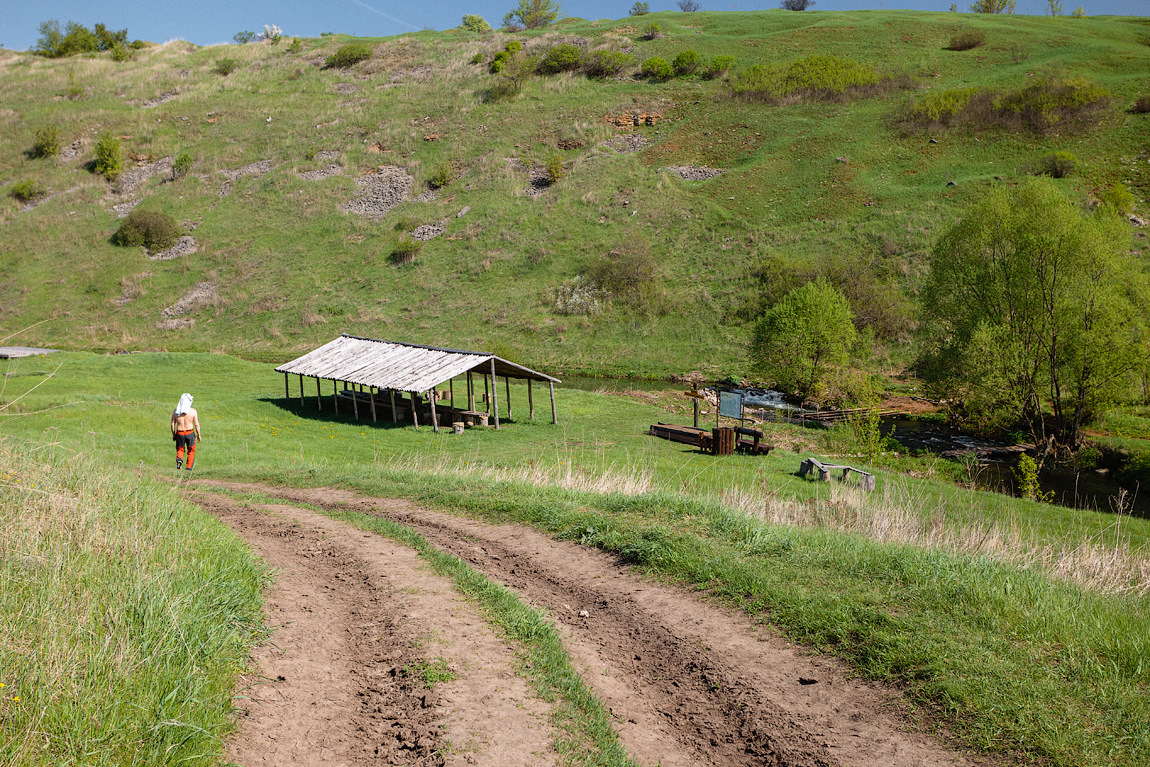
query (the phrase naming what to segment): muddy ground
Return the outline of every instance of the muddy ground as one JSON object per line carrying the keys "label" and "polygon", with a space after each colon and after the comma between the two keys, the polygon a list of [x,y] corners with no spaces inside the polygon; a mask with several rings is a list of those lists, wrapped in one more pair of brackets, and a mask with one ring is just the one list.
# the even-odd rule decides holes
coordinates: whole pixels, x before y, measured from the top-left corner
{"label": "muddy ground", "polygon": [[[554,618],[575,666],[612,714],[621,743],[641,765],[775,765],[797,767],[832,765],[934,766],[987,764],[913,727],[897,692],[855,679],[835,661],[805,651],[744,618],[675,587],[638,575],[604,552],[554,540],[522,526],[485,524],[420,507],[407,501],[367,497],[325,488],[300,490],[238,483],[199,482],[188,485],[189,496],[239,533],[278,574],[267,595],[267,614],[275,632],[254,656],[259,670],[236,696],[244,715],[227,757],[238,765],[544,765],[558,763],[550,707],[518,675],[515,653],[449,585],[409,549],[385,537],[367,533],[299,505],[377,515],[411,527],[437,548],[464,560]],[[278,500],[267,504],[241,502],[216,490],[263,493]],[[427,686],[428,669],[447,669],[454,678]]]}

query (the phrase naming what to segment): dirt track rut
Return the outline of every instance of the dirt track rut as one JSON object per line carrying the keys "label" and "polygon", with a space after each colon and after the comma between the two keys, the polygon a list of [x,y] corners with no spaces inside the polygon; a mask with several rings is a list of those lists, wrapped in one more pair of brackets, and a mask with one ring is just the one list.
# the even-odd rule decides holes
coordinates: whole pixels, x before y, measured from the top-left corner
{"label": "dirt track rut", "polygon": [[[375,498],[324,488],[302,490],[235,483],[201,483],[201,487],[260,492],[291,502],[382,516],[412,527],[435,547],[458,556],[555,618],[574,663],[614,716],[621,743],[642,765],[727,765],[936,767],[984,764],[982,760],[949,748],[932,737],[906,729],[901,698],[893,691],[854,680],[834,661],[806,654],[751,622],[674,588],[634,574],[606,553],[555,540],[518,525],[489,525],[418,507],[406,501]],[[512,673],[513,659],[482,624],[429,626],[429,616],[442,616],[445,608],[436,599],[454,599],[450,612],[462,615],[470,610],[406,548],[304,509],[285,506],[246,506],[214,493],[192,496],[236,530],[282,573],[269,601],[273,621],[280,620],[277,604],[293,602],[302,585],[289,574],[295,568],[305,584],[328,580],[324,590],[333,603],[315,601],[310,612],[325,615],[325,637],[368,630],[362,644],[376,651],[344,651],[319,642],[288,650],[277,634],[271,639],[280,654],[269,656],[266,647],[257,658],[265,678],[300,676],[277,671],[328,654],[351,661],[343,677],[332,685],[359,688],[358,713],[346,710],[362,743],[341,745],[346,761],[273,760],[278,764],[360,764],[389,753],[388,763],[437,764],[544,764],[555,759],[547,746],[546,709]],[[510,707],[530,706],[533,734],[511,718],[499,726],[483,715],[478,722],[460,723],[468,707],[485,707],[505,693],[498,689],[450,698],[451,685],[472,685],[467,672],[429,700],[417,697],[415,709],[401,701],[419,692],[398,670],[436,654],[465,672],[473,653],[464,634],[485,633],[487,674],[519,685]],[[350,562],[350,575],[332,577],[316,570],[319,542],[335,551],[323,557]],[[411,730],[407,744],[422,743],[427,753],[387,746],[397,722]],[[273,721],[279,715],[263,704],[241,726],[241,742],[261,715]],[[382,601],[337,596],[359,581]],[[259,737],[249,758],[237,751],[231,758],[241,765],[261,764]],[[296,747],[300,756],[331,748],[317,738]],[[401,585],[414,573],[437,581],[433,600],[430,585]],[[435,634],[438,649],[420,654],[420,636]],[[363,704],[365,683],[380,715],[377,722]],[[268,540],[284,543],[278,554],[264,550]],[[370,683],[382,677],[393,682],[386,690]],[[416,761],[390,761],[397,753]]]}

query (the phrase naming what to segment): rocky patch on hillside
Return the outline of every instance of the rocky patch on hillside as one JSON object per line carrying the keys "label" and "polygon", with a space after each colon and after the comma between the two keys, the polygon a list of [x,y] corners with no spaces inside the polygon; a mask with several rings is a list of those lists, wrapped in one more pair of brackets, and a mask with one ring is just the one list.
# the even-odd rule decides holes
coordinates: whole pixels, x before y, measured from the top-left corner
{"label": "rocky patch on hillside", "polygon": [[252,176],[257,178],[269,172],[276,167],[269,159],[252,163],[233,170],[221,170],[220,174],[224,176],[226,180],[220,187],[219,194],[221,198],[230,195],[235,181],[244,176]]}
{"label": "rocky patch on hillside", "polygon": [[179,298],[173,305],[162,310],[161,315],[164,319],[171,319],[181,317],[198,309],[215,303],[218,299],[217,285],[213,282],[205,281],[196,284]]}
{"label": "rocky patch on hillside", "polygon": [[153,261],[162,260],[171,260],[185,255],[189,255],[196,252],[198,248],[196,241],[189,235],[184,235],[179,238],[175,245],[167,249],[154,254],[149,253],[148,258]]}
{"label": "rocky patch on hillside", "polygon": [[684,180],[697,181],[704,181],[716,177],[722,173],[722,170],[701,166],[668,166],[666,170],[676,176]]}
{"label": "rocky patch on hillside", "polygon": [[379,172],[358,178],[356,183],[362,190],[354,199],[341,205],[341,211],[372,217],[381,217],[406,199],[414,179],[405,169],[399,166],[379,166]]}
{"label": "rocky patch on hillside", "polygon": [[173,157],[165,157],[152,163],[142,162],[120,174],[112,185],[112,193],[118,195],[125,195],[133,192],[146,181],[157,174],[171,174]]}

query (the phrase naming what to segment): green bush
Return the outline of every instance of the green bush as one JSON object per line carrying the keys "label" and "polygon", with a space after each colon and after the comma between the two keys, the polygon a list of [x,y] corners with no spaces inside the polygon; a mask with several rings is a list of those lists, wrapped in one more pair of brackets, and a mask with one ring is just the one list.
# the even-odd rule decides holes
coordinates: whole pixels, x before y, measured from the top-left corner
{"label": "green bush", "polygon": [[1077,167],[1078,160],[1072,153],[1061,151],[1055,151],[1047,154],[1040,158],[1036,166],[1035,175],[1045,175],[1054,178],[1064,178],[1073,174]]}
{"label": "green bush", "polygon": [[644,29],[641,35],[641,39],[648,40],[658,39],[662,37],[661,28],[657,22],[650,22]]}
{"label": "green bush", "polygon": [[664,278],[657,262],[641,243],[634,249],[612,251],[591,263],[586,271],[586,277],[599,289],[603,291],[613,300],[637,309],[658,311],[663,307],[665,296]]}
{"label": "green bush", "polygon": [[716,78],[721,76],[730,70],[735,66],[736,61],[734,56],[726,55],[719,55],[712,58],[708,63],[706,69],[706,76],[709,78]]}
{"label": "green bush", "polygon": [[629,54],[617,51],[606,50],[590,51],[582,57],[581,65],[586,75],[593,78],[604,78],[618,75],[635,64],[635,58]]}
{"label": "green bush", "polygon": [[103,175],[110,180],[115,180],[122,171],[122,151],[119,139],[112,133],[105,131],[98,136],[95,148],[95,161],[94,168],[95,172]]}
{"label": "green bush", "polygon": [[194,164],[194,160],[190,153],[182,152],[176,158],[173,163],[172,170],[173,178],[178,178],[186,175],[190,171]]}
{"label": "green bush", "polygon": [[1146,114],[1150,113],[1150,95],[1140,95],[1130,110],[1134,113],[1141,114]]}
{"label": "green bush", "polygon": [[111,59],[115,62],[124,62],[130,60],[132,57],[132,53],[130,49],[123,45],[117,45],[111,49]]}
{"label": "green bush", "polygon": [[1136,199],[1124,184],[1116,183],[1099,193],[1099,200],[1103,206],[1120,214],[1127,215],[1133,212]]}
{"label": "green bush", "polygon": [[404,238],[397,243],[391,254],[392,261],[397,264],[404,264],[413,261],[421,250],[423,243],[419,241],[408,238]]}
{"label": "green bush", "polygon": [[370,59],[373,53],[373,48],[365,43],[352,42],[343,45],[327,58],[325,64],[326,68],[348,68],[359,62]]}
{"label": "green bush", "polygon": [[817,55],[805,58],[788,65],[754,65],[732,76],[728,85],[733,95],[748,99],[777,102],[787,96],[798,95],[814,100],[824,100],[872,87],[880,83],[880,76],[874,68],[851,60],[834,56]]}
{"label": "green bush", "polygon": [[238,67],[237,59],[226,57],[217,60],[214,69],[214,71],[222,76],[227,76]]}
{"label": "green bush", "polygon": [[1102,108],[1110,98],[1106,90],[1084,77],[1070,77],[1056,71],[1049,71],[1037,75],[1023,88],[999,97],[993,106],[1006,118],[1015,115],[1026,125],[1036,130],[1042,131],[1068,119],[1081,118]]}
{"label": "green bush", "polygon": [[470,60],[470,64],[479,64],[483,62],[486,58],[484,53],[480,52],[474,55]]}
{"label": "green bush", "polygon": [[656,81],[665,81],[670,79],[674,73],[672,67],[665,59],[656,56],[646,59],[642,66],[642,75]]}
{"label": "green bush", "polygon": [[979,89],[971,87],[950,89],[928,93],[919,99],[908,111],[906,117],[907,121],[923,124],[935,123],[949,125],[964,112],[972,98],[979,93]]}
{"label": "green bush", "polygon": [[672,67],[676,76],[686,76],[694,73],[700,65],[700,58],[694,50],[688,49],[679,53],[672,62]]}
{"label": "green bush", "polygon": [[114,238],[116,243],[123,246],[142,246],[153,252],[162,251],[175,245],[180,236],[180,230],[176,221],[169,215],[162,212],[135,209],[123,221]]}
{"label": "green bush", "polygon": [[433,189],[438,189],[448,185],[457,178],[457,171],[453,163],[447,162],[441,162],[435,168],[430,175],[427,181],[429,187]]}
{"label": "green bush", "polygon": [[500,51],[494,57],[489,67],[489,71],[493,74],[497,74],[503,70],[508,62],[511,58],[512,54],[506,51]]}
{"label": "green bush", "polygon": [[979,30],[967,30],[954,34],[950,39],[947,48],[953,51],[965,51],[973,49],[982,45],[985,41],[986,34]]}
{"label": "green bush", "polygon": [[44,186],[34,179],[30,179],[13,184],[9,190],[9,194],[18,201],[23,203],[27,203],[39,197],[43,196],[46,192]]}
{"label": "green bush", "polygon": [[579,50],[576,46],[568,44],[561,44],[549,50],[540,63],[537,70],[540,74],[556,74],[561,72],[574,70],[579,67],[581,55]]}
{"label": "green bush", "polygon": [[49,157],[58,154],[62,146],[62,141],[59,129],[55,124],[50,124],[37,130],[32,150],[33,157]]}
{"label": "green bush", "polygon": [[415,222],[410,218],[406,216],[401,216],[396,222],[393,227],[393,231],[401,233],[413,231],[416,227]]}
{"label": "green bush", "polygon": [[556,184],[564,175],[564,169],[562,157],[558,154],[553,154],[546,160],[546,169],[548,177],[548,184]]}
{"label": "green bush", "polygon": [[505,50],[508,54],[513,55],[523,50],[523,44],[519,41],[511,41],[505,46]]}
{"label": "green bush", "polygon": [[461,28],[465,30],[481,34],[489,33],[493,31],[491,26],[483,17],[472,14],[467,14],[462,17]]}
{"label": "green bush", "polygon": [[637,0],[629,10],[629,16],[635,17],[648,14],[650,11],[649,3]]}
{"label": "green bush", "polygon": [[300,53],[303,48],[302,39],[298,37],[295,37],[287,48],[287,52],[293,54]]}

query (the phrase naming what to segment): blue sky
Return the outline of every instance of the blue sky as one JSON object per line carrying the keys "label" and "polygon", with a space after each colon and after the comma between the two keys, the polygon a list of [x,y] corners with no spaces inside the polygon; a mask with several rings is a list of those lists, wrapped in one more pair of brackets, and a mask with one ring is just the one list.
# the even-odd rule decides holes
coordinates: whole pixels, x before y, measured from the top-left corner
{"label": "blue sky", "polygon": [[[424,28],[445,29],[457,26],[464,13],[478,13],[495,26],[519,0],[475,0],[464,3],[432,0],[417,3],[376,0],[326,0],[322,2],[286,3],[269,0],[122,0],[116,3],[87,0],[0,0],[0,46],[23,51],[37,44],[40,22],[56,18],[62,25],[70,19],[90,27],[99,22],[113,29],[127,28],[130,38],[161,42],[178,37],[200,45],[230,42],[234,34],[242,30],[261,31],[265,24],[278,24],[287,35],[316,36],[326,31],[364,36],[386,36]],[[946,11],[952,0],[818,0],[816,10],[840,10],[878,8],[901,8]],[[562,15],[589,19],[626,17],[633,0],[573,0],[561,3]],[[1089,15],[1147,15],[1150,11],[1150,0],[1062,0],[1067,14],[1081,3]],[[698,0],[703,10],[748,11],[776,8],[779,0]],[[1046,11],[1046,0],[1017,0],[1018,12],[1039,15]],[[647,0],[652,10],[676,10],[675,0]],[[971,0],[963,0],[958,6],[966,8]]]}

